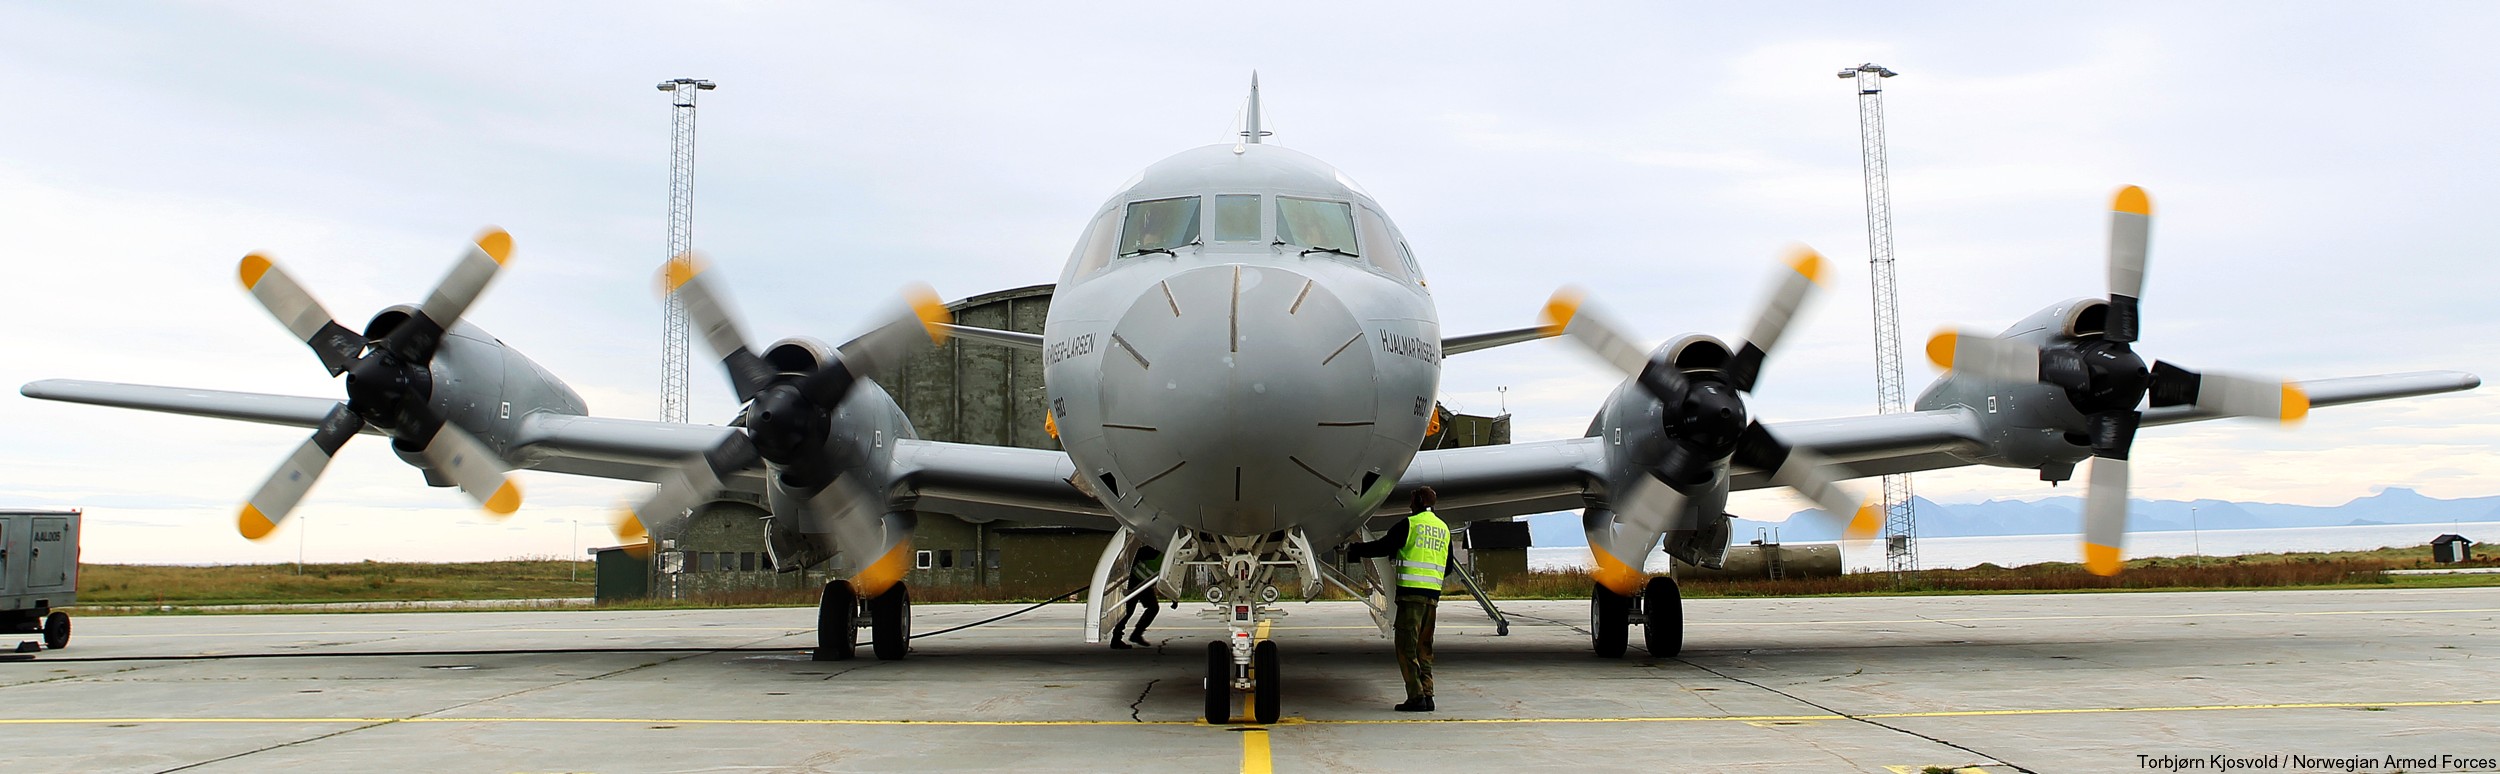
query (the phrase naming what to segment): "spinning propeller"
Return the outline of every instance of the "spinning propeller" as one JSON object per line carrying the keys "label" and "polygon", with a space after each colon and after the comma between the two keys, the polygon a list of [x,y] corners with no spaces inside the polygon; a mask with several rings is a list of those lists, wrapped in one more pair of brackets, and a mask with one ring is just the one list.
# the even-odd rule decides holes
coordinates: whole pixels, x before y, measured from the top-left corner
{"label": "spinning propeller", "polygon": [[379,315],[364,335],[341,326],[300,284],[262,253],[247,254],[239,266],[240,281],[258,302],[313,351],[334,378],[344,374],[348,400],[332,409],[318,428],[245,503],[238,517],[238,530],[253,541],[265,538],[290,514],[345,442],[370,427],[392,438],[395,447],[418,452],[431,470],[444,475],[496,517],[511,515],[521,504],[521,492],[500,460],[472,435],[446,420],[430,405],[432,378],[429,368],[445,334],[492,281],[513,250],[509,233],[491,227],[480,234],[419,308],[384,331]]}
{"label": "spinning propeller", "polygon": [[1617,500],[1617,510],[1631,519],[1659,522],[1680,511],[1686,491],[1708,484],[1721,460],[1769,472],[1773,484],[1790,487],[1816,503],[1829,518],[1847,519],[1842,530],[1851,541],[1871,537],[1881,525],[1872,504],[1850,494],[1830,476],[1828,460],[1810,449],[1789,445],[1761,423],[1750,420],[1742,394],[1753,391],[1763,363],[1819,281],[1825,265],[1820,254],[1801,246],[1787,259],[1787,268],[1738,351],[1717,367],[1678,367],[1665,348],[1645,353],[1624,330],[1591,309],[1580,292],[1569,287],[1557,293],[1545,308],[1545,322],[1633,378],[1641,389],[1664,405],[1664,431],[1669,441],[1665,456]]}
{"label": "spinning propeller", "polygon": [[838,407],[864,375],[898,365],[915,347],[944,341],[950,313],[931,290],[921,285],[906,289],[907,306],[887,322],[836,351],[830,351],[811,373],[782,372],[752,349],[723,297],[704,276],[705,265],[690,256],[669,262],[663,273],[664,293],[677,293],[692,324],[724,367],[735,395],[745,405],[744,433],[731,433],[715,448],[689,458],[665,475],[658,493],[618,515],[612,527],[619,540],[646,545],[653,527],[668,527],[723,488],[724,479],[766,461],[774,465],[784,486],[802,491],[835,485],[842,503],[866,503],[872,495],[840,475],[849,460],[837,459],[827,448]]}
{"label": "spinning propeller", "polygon": [[2042,346],[2024,341],[1951,331],[1939,332],[1926,346],[1930,360],[1940,367],[1997,380],[2038,383],[2060,388],[2079,414],[2093,455],[2084,521],[2085,564],[2092,573],[2111,576],[2121,569],[2129,486],[2128,458],[2143,415],[2137,407],[2149,397],[2151,407],[2187,405],[2220,415],[2271,418],[2288,423],[2306,415],[2309,399],[2296,385],[2272,379],[2196,372],[2159,360],[2150,367],[2130,348],[2140,335],[2139,304],[2147,259],[2151,206],[2143,189],[2129,185],[2114,196],[2109,247],[2109,298],[2101,331],[2075,330],[2072,338]]}

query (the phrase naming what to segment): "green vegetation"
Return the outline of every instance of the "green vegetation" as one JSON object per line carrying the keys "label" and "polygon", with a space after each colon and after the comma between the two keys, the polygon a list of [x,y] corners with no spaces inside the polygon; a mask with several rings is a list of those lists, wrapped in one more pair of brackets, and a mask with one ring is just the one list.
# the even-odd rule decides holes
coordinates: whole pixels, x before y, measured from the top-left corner
{"label": "green vegetation", "polygon": [[[1689,580],[1682,585],[1686,597],[1729,597],[2209,590],[2243,588],[2426,588],[2500,585],[2500,574],[2393,576],[2384,570],[2444,567],[2500,567],[2500,545],[2476,544],[2473,561],[2460,565],[2431,565],[2425,547],[2405,547],[2360,551],[2262,554],[2230,557],[2138,559],[2117,577],[2092,576],[2075,563],[2046,563],[2010,568],[1987,565],[1966,569],[1922,571],[1899,582],[1883,573],[1780,580]],[[588,562],[520,559],[477,563],[359,563],[296,565],[167,566],[155,565],[82,565],[79,603],[91,612],[145,612],[166,606],[185,612],[209,605],[265,605],[314,603],[585,598],[594,595],[592,568]],[[1496,599],[1582,599],[1593,583],[1585,571],[1529,572],[1501,579],[1491,591]],[[683,601],[640,601],[617,606],[627,608],[806,606],[815,604],[817,591],[811,587],[748,590]],[[926,588],[913,588],[915,602],[1036,602],[1066,593],[1065,588]]]}
{"label": "green vegetation", "polygon": [[392,563],[308,564],[299,568],[294,564],[201,566],[83,564],[79,572],[79,601],[82,606],[184,606],[238,604],[272,604],[591,597],[594,573],[589,563],[555,560],[511,560],[469,563]]}

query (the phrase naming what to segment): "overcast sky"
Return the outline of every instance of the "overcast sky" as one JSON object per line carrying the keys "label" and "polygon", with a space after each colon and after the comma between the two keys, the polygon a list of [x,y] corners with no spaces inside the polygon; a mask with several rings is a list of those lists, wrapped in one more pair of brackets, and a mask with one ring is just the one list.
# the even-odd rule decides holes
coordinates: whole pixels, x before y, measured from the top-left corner
{"label": "overcast sky", "polygon": [[[2443,368],[2500,375],[2493,204],[2500,196],[2488,43],[2500,37],[2500,4],[1997,4],[1198,4],[38,3],[0,2],[0,67],[14,82],[0,134],[0,215],[13,271],[0,288],[0,384],[64,377],[330,397],[342,389],[235,282],[239,256],[267,249],[351,327],[389,303],[417,303],[481,225],[510,228],[517,256],[469,318],[566,378],[602,416],[656,417],[659,310],[651,277],[664,258],[669,102],[652,84],[676,76],[719,81],[702,99],[695,231],[758,337],[842,338],[906,282],[929,281],[948,299],[1054,279],[1087,217],[1122,180],[1167,154],[1231,138],[1250,71],[1260,72],[1273,140],[1335,164],[1377,196],[1417,249],[1449,335],[1525,325],[1558,284],[1579,284],[1651,340],[1694,331],[1738,337],[1787,243],[1809,242],[1835,260],[1832,281],[1768,365],[1754,411],[1772,421],[1872,413],[1874,380],[1855,98],[1836,70],[1870,60],[1900,71],[1887,90],[1902,311],[1914,391],[1934,377],[1915,347],[1946,324],[1993,330],[2063,298],[2103,294],[2107,197],[2123,183],[2148,187],[2158,208],[2140,352],[2191,366],[2309,378]],[[524,472],[525,509],[496,525],[453,490],[428,489],[375,438],[353,443],[285,529],[264,545],[234,535],[232,513],[305,432],[9,397],[0,404],[0,506],[86,506],[89,561],[228,562],[462,558],[563,554],[604,540],[605,514],[643,486]],[[2137,496],[2334,504],[2395,485],[2446,498],[2500,493],[2500,388],[2318,413],[2295,431],[2226,422],[2148,431],[2135,452]],[[1576,436],[1614,379],[1579,351],[1545,341],[1450,359],[1442,400],[1468,413],[1514,412],[1519,441]],[[1918,476],[1918,493],[1948,503],[2057,494],[2026,471],[1978,468]],[[696,372],[697,418],[724,421],[735,408],[713,369]],[[1775,518],[1803,505],[1785,494],[1739,496],[1740,515]]]}

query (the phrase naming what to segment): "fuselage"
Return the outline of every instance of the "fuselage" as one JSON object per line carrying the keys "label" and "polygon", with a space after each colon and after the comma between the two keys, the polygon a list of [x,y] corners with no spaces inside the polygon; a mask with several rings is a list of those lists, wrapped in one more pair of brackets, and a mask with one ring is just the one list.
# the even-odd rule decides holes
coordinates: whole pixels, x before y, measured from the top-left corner
{"label": "fuselage", "polygon": [[1426,432],[1437,392],[1441,336],[1429,290],[1406,242],[1377,204],[1338,171],[1300,152],[1248,142],[1191,149],[1152,165],[1098,209],[1062,273],[1045,326],[1045,379],[1053,424],[1082,481],[1119,519],[1145,535],[1161,537],[1186,529],[1214,536],[1253,536],[1297,528],[1320,542],[1350,534],[1406,469]]}

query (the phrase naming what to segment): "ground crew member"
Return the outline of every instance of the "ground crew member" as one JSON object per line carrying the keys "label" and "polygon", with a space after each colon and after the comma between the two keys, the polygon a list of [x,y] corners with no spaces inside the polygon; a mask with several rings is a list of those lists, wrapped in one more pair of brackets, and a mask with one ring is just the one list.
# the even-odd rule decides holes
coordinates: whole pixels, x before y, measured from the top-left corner
{"label": "ground crew member", "polygon": [[1437,608],[1450,551],[1449,526],[1430,510],[1438,498],[1431,487],[1420,487],[1410,498],[1412,513],[1378,539],[1352,545],[1346,556],[1357,559],[1396,556],[1396,591],[1395,644],[1396,658],[1406,685],[1407,700],[1393,708],[1402,712],[1434,712],[1432,672],[1432,644]]}
{"label": "ground crew member", "polygon": [[[1129,599],[1124,608],[1121,619],[1115,626],[1110,644],[1112,649],[1127,649],[1148,644],[1142,636],[1157,616],[1158,595],[1155,584],[1161,573],[1161,552],[1152,546],[1141,546],[1131,564],[1131,588],[1145,587],[1144,593]],[[1125,643],[1122,638],[1122,633],[1142,606],[1144,615]]]}

